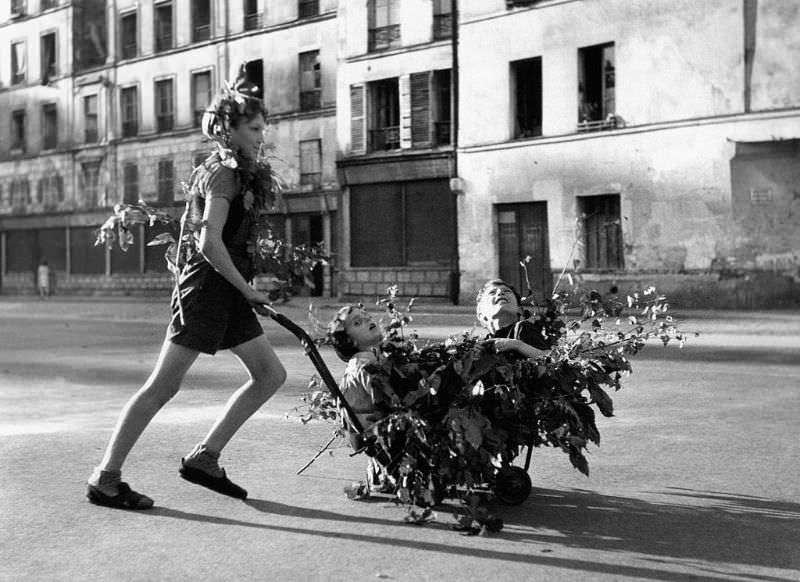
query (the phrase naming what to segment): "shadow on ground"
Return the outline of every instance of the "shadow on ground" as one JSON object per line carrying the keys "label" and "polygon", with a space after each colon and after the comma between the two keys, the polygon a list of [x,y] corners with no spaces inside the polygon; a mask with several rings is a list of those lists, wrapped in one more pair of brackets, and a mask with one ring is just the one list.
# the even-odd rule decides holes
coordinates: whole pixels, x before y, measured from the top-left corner
{"label": "shadow on ground", "polygon": [[[156,508],[144,515],[261,529],[279,532],[341,539],[408,548],[416,550],[563,568],[586,573],[609,574],[652,580],[678,581],[686,579],[686,574],[674,571],[675,563],[683,563],[707,572],[707,577],[695,574],[693,580],[719,580],[720,575],[766,582],[786,582],[787,578],[730,570],[731,563],[748,569],[761,568],[794,569],[800,566],[797,550],[800,545],[800,504],[716,492],[670,489],[659,494],[676,502],[657,503],[634,498],[604,495],[585,490],[534,489],[531,499],[521,507],[492,507],[508,526],[495,537],[532,546],[530,551],[500,551],[463,545],[456,536],[451,544],[392,536],[393,527],[407,527],[397,520],[345,514],[255,499],[245,501],[257,513],[345,523],[386,526],[386,536],[317,529],[312,522],[305,528],[190,513],[168,508]],[[559,546],[613,553],[634,553],[653,564],[650,568],[546,555]],[[425,528],[447,529],[445,525],[434,523]]]}

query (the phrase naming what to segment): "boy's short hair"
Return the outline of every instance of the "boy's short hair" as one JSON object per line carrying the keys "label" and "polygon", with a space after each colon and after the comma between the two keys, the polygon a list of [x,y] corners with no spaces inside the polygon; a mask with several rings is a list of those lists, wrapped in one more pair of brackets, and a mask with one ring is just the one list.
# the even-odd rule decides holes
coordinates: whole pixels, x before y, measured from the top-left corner
{"label": "boy's short hair", "polygon": [[359,351],[357,346],[349,336],[344,328],[343,324],[346,317],[351,313],[353,309],[360,306],[353,305],[343,307],[339,310],[334,318],[330,323],[328,327],[328,334],[329,342],[338,357],[343,361],[347,362]]}

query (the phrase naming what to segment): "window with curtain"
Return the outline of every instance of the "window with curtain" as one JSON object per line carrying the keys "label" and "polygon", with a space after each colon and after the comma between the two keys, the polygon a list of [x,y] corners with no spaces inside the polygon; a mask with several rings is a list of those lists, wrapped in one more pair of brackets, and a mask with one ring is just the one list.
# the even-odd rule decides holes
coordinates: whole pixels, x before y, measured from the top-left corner
{"label": "window with curtain", "polygon": [[192,0],[192,42],[201,42],[209,40],[211,36],[211,9],[210,0]]}
{"label": "window with curtain", "polygon": [[134,163],[126,163],[123,167],[123,202],[133,204],[137,203],[139,199],[138,166]]}
{"label": "window with curtain", "polygon": [[81,163],[81,173],[80,177],[81,183],[81,188],[83,195],[83,206],[87,208],[92,208],[102,206],[102,201],[99,195],[99,185],[100,163],[99,161]]}
{"label": "window with curtain", "polygon": [[255,30],[261,28],[261,15],[258,8],[258,0],[244,0],[244,30]]}
{"label": "window with curtain", "polygon": [[26,114],[25,110],[16,110],[12,112],[11,135],[11,149],[25,151],[26,149]]}
{"label": "window with curtain", "polygon": [[452,37],[452,0],[433,0],[433,39],[438,40]]}
{"label": "window with curtain", "polygon": [[164,159],[158,161],[157,170],[157,178],[158,202],[165,204],[170,204],[174,203],[174,164],[172,159]]}
{"label": "window with curtain", "polygon": [[53,32],[42,35],[40,41],[40,53],[41,67],[40,76],[42,84],[47,85],[52,78],[57,76],[56,43],[56,33]]}
{"label": "window with curtain", "polygon": [[24,41],[19,41],[11,44],[11,83],[12,85],[24,83],[26,79],[27,63],[26,45]]}

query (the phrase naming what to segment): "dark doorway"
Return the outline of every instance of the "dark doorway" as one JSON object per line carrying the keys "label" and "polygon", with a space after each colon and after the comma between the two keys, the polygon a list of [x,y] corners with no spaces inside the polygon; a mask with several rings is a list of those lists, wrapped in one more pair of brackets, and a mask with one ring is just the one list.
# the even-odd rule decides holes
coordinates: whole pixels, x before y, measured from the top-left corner
{"label": "dark doorway", "polygon": [[[532,291],[533,299],[537,304],[552,293],[552,276],[550,265],[547,219],[547,202],[533,202],[516,204],[501,204],[496,206],[498,231],[500,277],[517,288],[522,295],[529,295]],[[531,289],[529,293],[524,269],[521,263],[526,263]]]}
{"label": "dark doorway", "polygon": [[[295,214],[291,216],[291,223],[292,245],[297,246],[304,244],[317,244],[324,241],[323,218],[322,214]],[[310,291],[311,296],[322,296],[324,289],[324,269],[323,265],[319,264],[313,269],[311,276],[311,280],[313,287]],[[303,281],[294,282],[298,287],[302,286]]]}

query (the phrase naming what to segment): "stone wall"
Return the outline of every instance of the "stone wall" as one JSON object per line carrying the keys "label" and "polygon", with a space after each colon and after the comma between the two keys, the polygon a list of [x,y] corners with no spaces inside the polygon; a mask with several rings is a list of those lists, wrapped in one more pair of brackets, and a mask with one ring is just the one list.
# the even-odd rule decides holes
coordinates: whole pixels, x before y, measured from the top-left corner
{"label": "stone wall", "polygon": [[450,271],[446,269],[410,269],[388,268],[373,268],[371,269],[351,269],[340,274],[340,294],[344,296],[357,297],[371,297],[385,295],[387,287],[397,284],[401,296],[410,297],[427,297],[448,298],[450,291]]}

